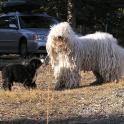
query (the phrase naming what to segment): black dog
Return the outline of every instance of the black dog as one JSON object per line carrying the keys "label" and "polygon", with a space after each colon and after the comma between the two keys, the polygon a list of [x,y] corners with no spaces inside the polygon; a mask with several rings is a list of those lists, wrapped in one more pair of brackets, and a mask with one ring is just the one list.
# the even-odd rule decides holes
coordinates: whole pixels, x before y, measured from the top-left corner
{"label": "black dog", "polygon": [[38,68],[42,65],[42,62],[38,59],[35,58],[31,60],[30,61],[27,65],[17,64],[13,64],[5,66],[2,70],[2,76],[3,84],[3,88],[6,90],[11,90],[14,81],[17,82],[21,83],[23,84],[25,88],[36,88],[36,82],[35,84],[36,78],[36,72]]}

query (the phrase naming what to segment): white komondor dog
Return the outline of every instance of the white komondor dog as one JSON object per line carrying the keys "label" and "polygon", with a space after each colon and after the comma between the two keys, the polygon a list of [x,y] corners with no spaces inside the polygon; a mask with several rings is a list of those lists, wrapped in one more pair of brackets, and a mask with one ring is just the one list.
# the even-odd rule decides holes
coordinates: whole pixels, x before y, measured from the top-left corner
{"label": "white komondor dog", "polygon": [[52,27],[49,33],[47,42],[46,46],[48,54],[50,58],[51,63],[54,70],[54,74],[56,81],[56,85],[55,89],[60,90],[58,89],[68,88],[72,88],[79,87],[80,81],[80,71],[92,71],[96,77],[96,81],[92,84],[100,84],[105,82],[118,81],[120,79],[124,72],[124,49],[117,45],[117,40],[110,34],[106,33],[98,32],[84,36],[81,37],[75,34],[70,25],[66,22],[62,22]]}

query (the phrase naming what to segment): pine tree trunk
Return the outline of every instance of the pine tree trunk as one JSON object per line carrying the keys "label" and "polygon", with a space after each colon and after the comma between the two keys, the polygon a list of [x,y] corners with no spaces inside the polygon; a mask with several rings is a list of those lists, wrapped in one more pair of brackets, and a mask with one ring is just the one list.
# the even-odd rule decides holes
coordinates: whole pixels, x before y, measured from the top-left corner
{"label": "pine tree trunk", "polygon": [[68,4],[67,8],[68,6],[67,11],[67,20],[73,28],[76,28],[76,21],[75,8],[75,0],[68,0]]}

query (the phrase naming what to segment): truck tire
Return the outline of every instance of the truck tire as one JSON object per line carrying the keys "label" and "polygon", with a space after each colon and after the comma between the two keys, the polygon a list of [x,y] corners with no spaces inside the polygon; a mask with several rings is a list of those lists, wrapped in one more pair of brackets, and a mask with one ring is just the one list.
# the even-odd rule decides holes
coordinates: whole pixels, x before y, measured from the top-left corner
{"label": "truck tire", "polygon": [[21,56],[21,57],[25,58],[27,56],[28,50],[27,49],[27,45],[26,41],[24,42],[25,41],[21,41],[19,47],[19,53]]}

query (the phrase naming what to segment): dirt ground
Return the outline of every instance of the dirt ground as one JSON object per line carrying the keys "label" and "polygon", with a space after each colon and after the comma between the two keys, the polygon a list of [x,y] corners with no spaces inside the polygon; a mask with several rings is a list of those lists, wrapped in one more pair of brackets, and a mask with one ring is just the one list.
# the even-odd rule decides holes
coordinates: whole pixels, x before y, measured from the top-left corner
{"label": "dirt ground", "polygon": [[81,87],[76,89],[67,90],[59,91],[55,91],[54,88],[55,85],[54,80],[53,73],[50,66],[42,66],[39,70],[39,74],[37,80],[37,89],[33,90],[26,90],[21,84],[17,84],[15,83],[13,87],[11,92],[9,91],[5,91],[2,89],[2,85],[1,74],[0,75],[0,124],[124,124],[124,80],[122,80],[118,83],[113,82],[100,85],[101,86],[90,86],[90,85],[95,79],[95,78],[91,72],[81,73],[82,77],[81,83]]}

